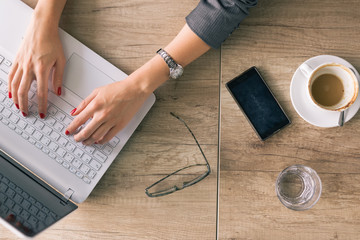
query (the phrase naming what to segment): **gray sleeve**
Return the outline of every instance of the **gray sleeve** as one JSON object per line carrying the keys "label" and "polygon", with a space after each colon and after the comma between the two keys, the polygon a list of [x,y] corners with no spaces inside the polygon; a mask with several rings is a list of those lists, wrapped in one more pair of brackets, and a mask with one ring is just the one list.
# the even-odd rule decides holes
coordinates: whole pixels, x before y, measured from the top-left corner
{"label": "gray sleeve", "polygon": [[223,41],[238,27],[240,23],[249,13],[249,9],[257,4],[257,0],[201,0],[195,9],[186,17],[186,21],[191,30],[196,34],[206,43],[213,48],[219,48]]}

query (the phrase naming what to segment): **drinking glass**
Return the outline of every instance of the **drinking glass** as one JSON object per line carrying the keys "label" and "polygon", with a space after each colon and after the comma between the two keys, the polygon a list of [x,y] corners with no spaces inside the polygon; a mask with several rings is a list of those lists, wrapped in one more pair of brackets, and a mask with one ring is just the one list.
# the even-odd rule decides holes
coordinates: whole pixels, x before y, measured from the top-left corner
{"label": "drinking glass", "polygon": [[315,205],[319,199],[321,194],[322,188],[321,180],[316,171],[309,167],[302,165],[293,165],[283,170],[279,175],[276,181],[276,192],[279,199],[283,205],[290,209],[300,211],[309,209]]}

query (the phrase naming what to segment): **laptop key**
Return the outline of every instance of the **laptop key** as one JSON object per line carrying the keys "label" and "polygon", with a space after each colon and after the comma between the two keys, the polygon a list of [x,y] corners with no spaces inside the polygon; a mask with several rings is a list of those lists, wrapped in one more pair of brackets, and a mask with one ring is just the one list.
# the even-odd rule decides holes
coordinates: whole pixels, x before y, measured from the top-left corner
{"label": "laptop key", "polygon": [[45,221],[47,215],[43,212],[41,211],[40,210],[36,216],[38,218],[40,219],[38,220]]}
{"label": "laptop key", "polygon": [[12,64],[12,62],[7,59],[5,59],[4,64],[8,67],[10,67]]}
{"label": "laptop key", "polygon": [[88,174],[88,176],[92,179],[95,177],[96,173],[95,171],[91,170],[90,171]]}
{"label": "laptop key", "polygon": [[113,137],[115,138],[112,138],[109,142],[110,146],[111,145],[114,149],[120,141],[121,140],[117,137]]}
{"label": "laptop key", "polygon": [[77,177],[81,179],[85,176],[80,172],[78,171],[77,170],[76,175]]}
{"label": "laptop key", "polygon": [[0,87],[0,91],[6,93],[8,92],[8,89],[6,85],[5,84],[1,84]]}
{"label": "laptop key", "polygon": [[0,203],[4,203],[7,198],[7,197],[4,193],[0,192]]}
{"label": "laptop key", "polygon": [[17,194],[16,194],[14,198],[14,201],[20,204],[21,204],[21,203],[23,200],[24,199],[21,195]]}
{"label": "laptop key", "polygon": [[57,109],[55,107],[51,106],[52,107],[49,107],[48,111],[51,115],[55,115],[57,113]]}
{"label": "laptop key", "polygon": [[27,126],[25,130],[28,134],[32,135],[35,131],[35,128],[29,125],[30,126]]}
{"label": "laptop key", "polygon": [[55,118],[59,120],[59,121],[63,121],[64,120],[66,116],[62,113],[61,112],[57,112],[55,116]]}
{"label": "laptop key", "polygon": [[91,182],[91,180],[86,177],[84,177],[83,180],[85,183],[90,184]]}
{"label": "laptop key", "polygon": [[84,173],[85,174],[87,174],[90,170],[90,169],[87,165],[84,164],[80,167],[80,171]]}
{"label": "laptop key", "polygon": [[98,151],[97,150],[94,154],[95,158],[96,158],[102,162],[105,162],[107,158],[107,156],[102,153]]}
{"label": "laptop key", "polygon": [[29,208],[29,212],[33,215],[36,215],[38,213],[39,209],[33,205]]}
{"label": "laptop key", "polygon": [[0,214],[5,215],[6,215],[9,209],[7,209],[9,208],[4,205],[1,205],[0,208]]}
{"label": "laptop key", "polygon": [[35,204],[36,207],[40,209],[42,209],[42,207],[43,207],[41,203],[37,201]]}
{"label": "laptop key", "polygon": [[81,158],[84,153],[83,151],[78,148],[74,151],[74,153],[77,157]]}
{"label": "laptop key", "polygon": [[20,213],[20,217],[24,219],[25,220],[26,220],[30,217],[30,213],[25,210],[24,210]]}
{"label": "laptop key", "polygon": [[94,160],[93,159],[90,163],[90,165],[93,169],[98,170],[101,168],[101,164],[98,162]]}
{"label": "laptop key", "polygon": [[5,201],[5,205],[9,208],[10,208],[10,209],[14,206],[15,202],[9,198]]}
{"label": "laptop key", "polygon": [[37,225],[38,221],[34,216],[30,216],[28,220],[30,224],[31,224],[33,228],[36,228],[36,223]]}
{"label": "laptop key", "polygon": [[67,162],[71,163],[72,162],[74,158],[71,154],[67,153],[64,158]]}
{"label": "laptop key", "polygon": [[17,204],[13,207],[12,211],[13,210],[16,214],[17,215],[19,215],[22,211],[23,210],[21,206]]}
{"label": "laptop key", "polygon": [[0,102],[3,102],[6,98],[4,94],[0,93]]}
{"label": "laptop key", "polygon": [[105,146],[103,150],[102,150],[105,154],[110,155],[113,149],[109,146]]}
{"label": "laptop key", "polygon": [[49,226],[50,225],[55,222],[55,219],[50,216],[47,216],[45,220],[45,224]]}
{"label": "laptop key", "polygon": [[6,184],[2,182],[0,184],[0,192],[5,192],[6,191],[8,187],[7,184]]}
{"label": "laptop key", "polygon": [[6,195],[11,198],[15,198],[14,197],[16,193],[15,191],[10,188],[8,188],[6,192]]}
{"label": "laptop key", "polygon": [[36,200],[32,197],[30,196],[28,199],[31,204],[35,204],[36,202]]}
{"label": "laptop key", "polygon": [[[59,134],[56,132],[52,132],[50,135],[50,136],[54,141],[58,141],[59,137],[60,139],[60,134]],[[66,146],[64,145],[63,145],[61,146]],[[65,138],[64,140],[66,141]],[[59,143],[61,144],[60,141]]]}

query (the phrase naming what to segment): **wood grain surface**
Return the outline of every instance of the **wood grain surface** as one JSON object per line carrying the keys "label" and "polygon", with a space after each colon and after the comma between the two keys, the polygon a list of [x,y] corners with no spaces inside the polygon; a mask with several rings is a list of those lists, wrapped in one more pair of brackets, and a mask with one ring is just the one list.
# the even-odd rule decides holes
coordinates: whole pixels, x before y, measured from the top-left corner
{"label": "wood grain surface", "polygon": [[[212,50],[186,68],[183,77],[178,80],[170,80],[160,87],[155,93],[157,100],[155,104],[93,192],[85,202],[79,205],[79,209],[40,235],[37,239],[214,239],[216,234],[217,168],[218,148],[219,77],[220,51]],[[160,47],[164,47],[185,24],[185,16],[198,4],[197,0],[174,1],[130,0],[119,1],[115,0],[90,0],[69,0],[65,8],[60,26],[69,33],[119,68],[129,74],[150,59]],[[210,176],[194,186],[161,198],[150,198],[145,195],[145,188],[166,175],[180,168],[193,163],[203,163],[202,157],[194,141],[184,126],[169,114],[171,110],[184,119],[195,134],[209,161],[212,169]],[[15,239],[14,235],[0,225],[0,239]],[[30,6],[35,6],[36,0],[26,0]]]}
{"label": "wood grain surface", "polygon": [[[38,237],[42,239],[214,239],[216,235],[216,201],[218,137],[219,86],[221,95],[220,164],[219,239],[358,239],[360,222],[360,151],[359,146],[360,118],[358,114],[341,128],[321,128],[310,125],[298,115],[292,105],[289,92],[291,79],[298,66],[310,57],[323,54],[336,55],[347,60],[360,70],[360,44],[358,39],[360,35],[359,0],[317,0],[262,0],[224,44],[221,51],[212,50],[186,68],[184,76],[179,80],[169,80],[156,91],[157,101],[126,146],[90,196],[76,211]],[[172,1],[69,0],[63,14],[61,25],[65,30],[127,73],[131,73],[154,55],[155,51],[169,42],[185,23],[184,17],[196,6],[198,0]],[[227,81],[254,65],[258,68],[293,123],[264,142],[260,141],[224,86]],[[275,179],[283,169],[294,164],[304,164],[316,170],[322,181],[323,190],[319,202],[310,210],[298,212],[285,208],[277,198],[275,191]],[[151,199],[144,194],[144,189],[159,178],[183,166],[202,160],[192,139],[181,124],[176,123],[168,113],[174,111],[186,120],[201,144],[213,170],[210,176],[197,185],[166,197]],[[15,239],[13,235],[0,225],[0,239]],[[35,6],[36,0],[26,0],[30,5]]]}
{"label": "wood grain surface", "polygon": [[[359,0],[348,1],[328,0],[319,1],[285,0],[265,0],[259,2],[258,6],[252,10],[250,15],[224,44],[222,49],[221,72],[221,123],[220,170],[219,239],[359,239],[360,213],[360,144],[360,118],[358,114],[341,128],[321,128],[310,125],[299,116],[292,105],[289,92],[292,76],[299,65],[309,58],[317,55],[328,54],[338,56],[348,60],[360,71],[360,45],[358,39],[360,35]],[[264,142],[260,141],[226,89],[224,84],[245,70],[256,65],[293,123]],[[299,212],[290,210],[283,206],[277,198],[275,191],[275,179],[284,168],[294,164],[304,164],[316,170],[322,181],[323,190],[319,202],[310,210]]]}

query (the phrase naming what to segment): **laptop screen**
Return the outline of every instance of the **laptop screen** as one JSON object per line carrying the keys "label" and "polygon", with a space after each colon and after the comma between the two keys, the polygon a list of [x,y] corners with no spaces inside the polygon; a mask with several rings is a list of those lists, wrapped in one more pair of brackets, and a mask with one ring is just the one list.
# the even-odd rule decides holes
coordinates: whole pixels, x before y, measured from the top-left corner
{"label": "laptop screen", "polygon": [[65,216],[76,209],[76,205],[69,201],[67,202],[63,199],[61,199],[61,195],[51,188],[45,183],[24,168],[15,161],[0,151],[0,219],[3,224],[11,230],[20,235],[29,237],[33,237],[64,217]]}

